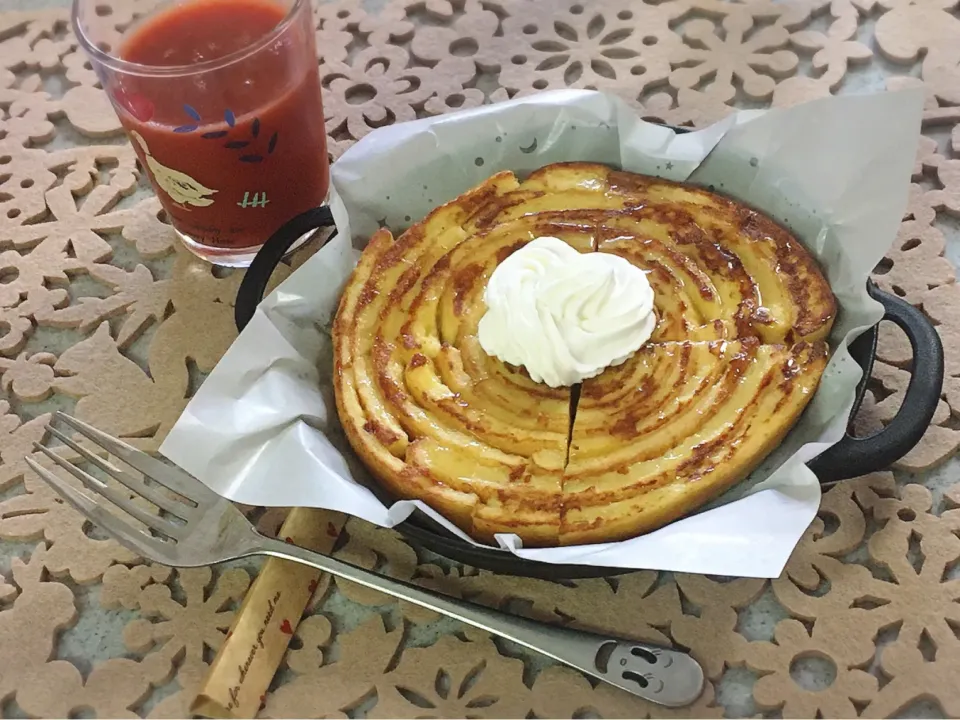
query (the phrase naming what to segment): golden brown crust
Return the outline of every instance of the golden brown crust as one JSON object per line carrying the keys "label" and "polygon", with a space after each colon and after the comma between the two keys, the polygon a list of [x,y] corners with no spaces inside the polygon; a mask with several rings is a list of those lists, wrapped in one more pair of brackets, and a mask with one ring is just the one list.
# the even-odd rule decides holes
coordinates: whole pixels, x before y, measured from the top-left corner
{"label": "golden brown crust", "polygon": [[457,200],[440,208],[396,239],[383,229],[373,236],[345,290],[333,331],[336,359],[335,388],[338,410],[350,442],[372,474],[396,496],[422,499],[466,530],[490,542],[495,532],[516,532],[532,543],[554,545],[558,543],[560,485],[568,431],[569,390],[547,390],[481,353],[475,331],[482,312],[482,291],[493,268],[518,241],[510,231],[469,239],[463,226],[471,216],[519,184],[511,173],[499,174]]}
{"label": "golden brown crust", "polygon": [[[586,163],[563,163],[540,168],[520,184],[511,173],[500,173],[434,212],[395,239],[386,229],[374,234],[347,285],[334,324],[336,406],[351,445],[376,478],[395,496],[422,499],[476,538],[490,543],[497,532],[513,532],[530,547],[608,541],[652,530],[691,511],[743,478],[778,444],[810,399],[828,358],[827,338],[836,310],[835,301],[813,258],[783,228],[755,211],[705,190]],[[522,368],[511,368],[481,351],[476,328],[485,310],[483,291],[494,268],[513,252],[541,234],[560,238],[581,252],[612,252],[649,272],[659,320],[651,341],[626,362],[585,383],[572,427],[569,389],[555,390],[531,381]]]}
{"label": "golden brown crust", "polygon": [[622,372],[655,389],[639,400],[622,399],[609,405],[599,382],[587,381],[575,425],[564,487],[565,512],[561,529],[561,543],[575,544],[623,539],[655,529],[696,509],[747,476],[777,446],[809,401],[827,362],[828,346],[822,341],[793,345],[762,345],[754,338],[742,341],[686,342],[646,346],[626,364],[634,366]]}

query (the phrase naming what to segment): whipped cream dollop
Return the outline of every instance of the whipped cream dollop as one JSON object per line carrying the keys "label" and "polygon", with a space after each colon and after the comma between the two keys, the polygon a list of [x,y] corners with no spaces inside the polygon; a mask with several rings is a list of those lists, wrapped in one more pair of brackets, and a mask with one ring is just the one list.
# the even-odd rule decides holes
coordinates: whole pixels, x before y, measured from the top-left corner
{"label": "whipped cream dollop", "polygon": [[600,374],[605,368],[623,363],[650,337],[656,324],[653,292],[645,272],[616,255],[608,253],[581,253],[556,237],[538,237],[506,258],[492,273],[484,294],[487,311],[479,322],[478,339],[485,352],[511,365],[524,366],[532,379],[553,387],[568,386]]}

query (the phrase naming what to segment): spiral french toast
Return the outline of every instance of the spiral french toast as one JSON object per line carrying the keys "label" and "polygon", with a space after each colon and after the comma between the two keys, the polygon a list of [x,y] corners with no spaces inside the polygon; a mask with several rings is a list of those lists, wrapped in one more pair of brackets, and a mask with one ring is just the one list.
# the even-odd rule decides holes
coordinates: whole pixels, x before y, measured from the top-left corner
{"label": "spiral french toast", "polygon": [[[827,339],[836,311],[835,300],[814,259],[788,232],[758,212],[706,190],[584,163],[562,163],[541,168],[523,181],[504,171],[436,210],[395,239],[386,228],[373,235],[344,291],[334,325],[336,401],[349,442],[375,477],[396,497],[422,499],[479,541],[492,542],[495,533],[516,533],[528,547],[589,543],[627,538],[656,528],[694,510],[744,478],[783,438],[811,398],[828,359]],[[533,382],[522,367],[512,367],[483,352],[477,330],[485,311],[484,291],[494,270],[510,255],[542,235],[559,239],[580,253],[614,253],[645,272],[654,291],[656,319],[652,337],[627,360],[572,389]]]}

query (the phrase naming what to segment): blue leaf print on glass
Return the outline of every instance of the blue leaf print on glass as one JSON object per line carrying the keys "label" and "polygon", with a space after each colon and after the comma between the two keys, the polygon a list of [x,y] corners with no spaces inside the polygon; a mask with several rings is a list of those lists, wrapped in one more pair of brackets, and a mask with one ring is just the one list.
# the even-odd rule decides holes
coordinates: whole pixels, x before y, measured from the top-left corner
{"label": "blue leaf print on glass", "polygon": [[224,118],[227,123],[230,127],[234,127],[236,121],[234,113],[228,109],[224,113]]}
{"label": "blue leaf print on glass", "polygon": [[199,113],[191,106],[185,103],[183,106],[184,111],[194,120],[199,123],[201,121],[201,117]]}
{"label": "blue leaf print on glass", "polygon": [[232,141],[225,144],[224,147],[228,149],[241,149],[245,147],[250,144],[249,141]]}
{"label": "blue leaf print on glass", "polygon": [[228,135],[228,131],[214,131],[210,132],[204,133],[201,137],[205,139],[218,139],[224,137]]}
{"label": "blue leaf print on glass", "polygon": [[188,133],[197,130],[199,126],[195,124],[190,125],[184,125],[174,128],[174,133]]}
{"label": "blue leaf print on glass", "polygon": [[268,154],[272,154],[275,150],[278,139],[278,132],[274,132],[269,141],[268,146]]}
{"label": "blue leaf print on glass", "polygon": [[240,162],[253,163],[260,163],[264,158],[260,155],[244,155],[239,158]]}
{"label": "blue leaf print on glass", "polygon": [[258,137],[260,129],[260,122],[259,118],[255,118],[252,124],[251,131],[254,138]]}

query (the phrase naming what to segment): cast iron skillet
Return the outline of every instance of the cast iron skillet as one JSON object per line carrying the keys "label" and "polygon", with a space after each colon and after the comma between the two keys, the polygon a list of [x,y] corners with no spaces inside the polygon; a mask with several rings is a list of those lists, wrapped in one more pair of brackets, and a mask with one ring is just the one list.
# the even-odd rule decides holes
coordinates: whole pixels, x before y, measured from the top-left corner
{"label": "cast iron skillet", "polygon": [[[881,431],[870,437],[859,438],[849,434],[808,464],[823,485],[885,469],[902,457],[918,443],[931,421],[940,398],[944,372],[944,354],[938,334],[928,319],[914,306],[868,283],[868,292],[885,307],[884,320],[893,322],[906,333],[913,351],[912,373],[902,406],[894,419]],[[418,513],[395,528],[414,543],[443,556],[477,567],[508,574],[551,579],[607,576],[628,572],[624,569],[542,563],[519,558],[506,552],[474,546],[451,535],[427,517]],[[251,264],[239,288],[235,308],[236,325],[241,331],[252,317],[274,269],[295,241],[310,230],[334,226],[330,210],[325,207],[308,211],[291,220],[270,237]],[[851,354],[863,370],[851,417],[855,416],[862,402],[875,359],[878,339],[878,326],[873,326],[850,346]]]}

